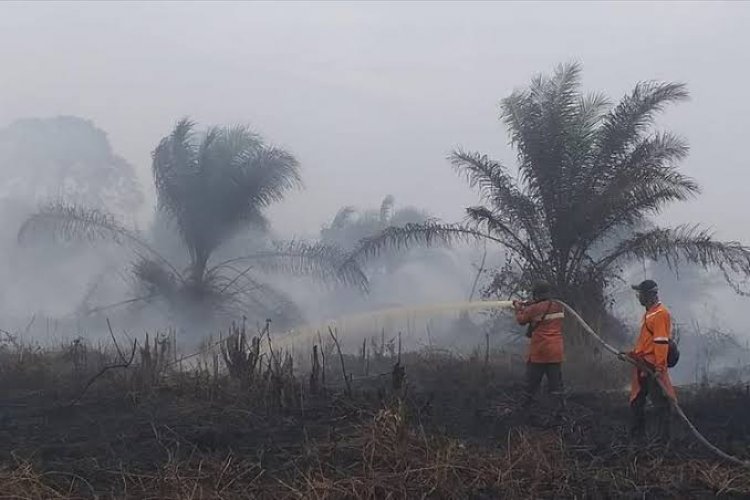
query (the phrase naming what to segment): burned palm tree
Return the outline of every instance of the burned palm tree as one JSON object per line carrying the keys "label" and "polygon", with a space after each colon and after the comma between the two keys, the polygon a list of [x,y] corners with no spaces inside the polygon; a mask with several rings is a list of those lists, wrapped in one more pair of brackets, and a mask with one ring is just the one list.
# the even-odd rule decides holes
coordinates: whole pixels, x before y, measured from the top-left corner
{"label": "burned palm tree", "polygon": [[689,153],[686,142],[672,133],[654,130],[654,118],[666,105],[686,100],[689,94],[682,83],[641,82],[614,106],[602,94],[583,94],[578,64],[560,65],[551,77],[537,76],[527,89],[516,91],[501,102],[501,118],[509,130],[510,142],[517,152],[519,177],[514,177],[506,166],[482,154],[457,150],[450,155],[451,164],[480,192],[483,205],[467,208],[467,221],[454,224],[430,222],[389,229],[363,242],[356,255],[370,256],[390,247],[406,247],[418,244],[449,243],[457,240],[484,239],[507,251],[514,273],[514,281],[524,283],[540,278],[553,284],[564,299],[581,308],[603,311],[607,284],[620,276],[621,267],[636,259],[664,260],[673,267],[682,261],[717,267],[728,277],[737,273],[750,276],[750,250],[736,242],[716,242],[706,230],[693,226],[666,228],[653,226],[652,217],[672,202],[688,200],[699,192],[698,184],[678,171],[677,165]]}
{"label": "burned palm tree", "polygon": [[200,136],[194,133],[194,123],[182,119],[170,135],[162,139],[153,153],[153,174],[158,200],[158,208],[174,222],[189,257],[187,268],[180,270],[155,250],[143,236],[117,223],[113,217],[105,212],[61,204],[50,205],[29,218],[18,233],[21,240],[35,234],[52,232],[62,238],[106,239],[131,247],[139,255],[132,269],[143,294],[127,302],[163,298],[171,305],[203,315],[217,309],[232,308],[237,312],[258,309],[265,311],[273,305],[294,306],[284,294],[258,279],[258,272],[287,272],[312,276],[321,280],[342,282],[350,285],[365,286],[367,281],[356,264],[345,258],[345,254],[333,246],[296,242],[275,244],[218,262],[211,260],[217,250],[241,229],[251,228],[263,231],[269,226],[263,210],[280,200],[291,190],[301,185],[297,160],[285,150],[266,145],[262,139],[245,127],[213,128]]}

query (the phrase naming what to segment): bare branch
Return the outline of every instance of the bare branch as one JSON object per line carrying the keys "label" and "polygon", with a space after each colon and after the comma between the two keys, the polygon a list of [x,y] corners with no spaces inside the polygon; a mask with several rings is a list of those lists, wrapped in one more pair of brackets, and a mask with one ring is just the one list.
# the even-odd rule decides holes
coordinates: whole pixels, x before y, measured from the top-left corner
{"label": "bare branch", "polygon": [[[126,359],[123,357],[121,362],[117,364],[109,365],[104,366],[99,372],[90,378],[81,391],[78,396],[71,401],[67,406],[73,406],[79,402],[96,380],[109,370],[118,369],[126,369],[131,366],[135,356],[137,345],[137,340],[134,340],[130,357]],[[118,355],[120,355],[119,351],[118,347]]]}

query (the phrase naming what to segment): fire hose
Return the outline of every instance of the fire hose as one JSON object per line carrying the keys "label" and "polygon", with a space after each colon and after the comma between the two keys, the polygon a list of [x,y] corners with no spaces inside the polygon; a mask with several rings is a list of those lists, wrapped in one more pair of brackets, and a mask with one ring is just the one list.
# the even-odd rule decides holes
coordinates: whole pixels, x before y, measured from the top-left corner
{"label": "fire hose", "polygon": [[669,396],[669,393],[663,381],[650,367],[640,363],[637,360],[627,356],[623,356],[617,349],[606,342],[592,329],[574,309],[565,303],[559,300],[554,301],[558,303],[577,321],[586,332],[603,346],[608,351],[615,355],[619,359],[629,363],[635,367],[650,374],[657,382],[660,388],[669,401],[672,409],[686,425],[696,439],[710,451],[722,459],[732,463],[743,467],[750,468],[750,461],[742,460],[725,452],[714,445],[700,433],[681,408],[676,399]]}
{"label": "fire hose", "polygon": [[[665,384],[653,369],[636,359],[624,355],[617,349],[608,343],[589,326],[586,322],[571,306],[560,300],[555,300],[578,322],[585,332],[598,342],[605,349],[620,359],[647,373],[656,380],[661,390],[667,398],[673,411],[682,420],[693,435],[704,447],[723,460],[750,469],[750,461],[742,460],[727,453],[717,447],[701,434],[683,411],[676,399],[670,396]],[[355,320],[375,316],[393,316],[408,313],[429,313],[453,309],[467,310],[497,308],[509,308],[513,306],[513,301],[470,301],[461,303],[432,305],[417,307],[404,307],[349,316],[348,320]],[[306,334],[311,334],[318,329],[306,329],[301,331],[292,332],[285,338],[276,340],[278,347],[282,347],[285,343],[290,343]],[[181,359],[198,355],[201,351]],[[210,348],[218,344],[218,342],[206,348]]]}

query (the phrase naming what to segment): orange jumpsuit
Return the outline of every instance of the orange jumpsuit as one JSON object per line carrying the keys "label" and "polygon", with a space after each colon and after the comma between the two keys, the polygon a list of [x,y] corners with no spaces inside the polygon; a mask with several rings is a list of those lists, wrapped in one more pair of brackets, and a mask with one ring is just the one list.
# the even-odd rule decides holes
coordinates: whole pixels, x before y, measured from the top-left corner
{"label": "orange jumpsuit", "polygon": [[522,325],[531,324],[536,326],[532,332],[527,361],[533,363],[560,363],[564,361],[563,340],[562,334],[564,313],[563,307],[555,301],[546,300],[520,307],[516,311],[516,321]]}
{"label": "orange jumpsuit", "polygon": [[[676,400],[676,394],[669,377],[667,365],[668,343],[672,333],[672,327],[671,316],[667,308],[659,302],[646,311],[642,322],[639,336],[631,355],[644,361],[654,367],[667,390],[668,397]],[[634,367],[631,384],[630,403],[634,401],[640,392],[645,381],[645,373]]]}

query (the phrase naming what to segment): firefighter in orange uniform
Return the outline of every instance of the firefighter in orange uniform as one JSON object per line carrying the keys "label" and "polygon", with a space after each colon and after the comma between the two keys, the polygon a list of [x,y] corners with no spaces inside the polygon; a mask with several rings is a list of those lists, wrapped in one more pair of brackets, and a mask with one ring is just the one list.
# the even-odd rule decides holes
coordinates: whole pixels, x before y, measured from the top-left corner
{"label": "firefighter in orange uniform", "polygon": [[[645,406],[647,397],[651,400],[657,412],[658,434],[657,439],[663,443],[668,443],[670,435],[670,399],[676,399],[676,395],[668,374],[667,360],[670,340],[672,335],[672,325],[670,312],[659,300],[657,283],[651,280],[646,280],[632,288],[637,291],[640,304],[646,309],[641,325],[639,336],[633,351],[623,354],[638,361],[655,372],[656,377],[641,369],[634,368],[631,385],[630,402],[632,416],[631,437],[640,438],[645,435]],[[655,377],[660,379],[667,391],[662,390]]]}
{"label": "firefighter in orange uniform", "polygon": [[528,302],[514,301],[515,314],[517,322],[521,325],[527,325],[526,336],[531,339],[527,361],[526,378],[527,404],[531,403],[541,384],[542,380],[546,375],[549,392],[554,395],[561,395],[563,388],[562,372],[561,367],[564,358],[562,333],[564,313],[563,307],[557,302],[551,299],[551,286],[545,282],[539,282],[532,288],[532,301]]}

